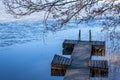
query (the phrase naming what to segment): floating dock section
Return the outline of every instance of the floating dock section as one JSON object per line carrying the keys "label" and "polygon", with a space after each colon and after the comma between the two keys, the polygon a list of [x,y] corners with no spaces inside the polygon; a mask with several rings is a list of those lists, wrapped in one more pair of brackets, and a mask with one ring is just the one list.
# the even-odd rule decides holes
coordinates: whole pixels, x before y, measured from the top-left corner
{"label": "floating dock section", "polygon": [[64,76],[66,72],[67,67],[70,65],[71,61],[70,59],[62,56],[56,55],[55,55],[52,61],[51,66],[51,75],[54,76]]}

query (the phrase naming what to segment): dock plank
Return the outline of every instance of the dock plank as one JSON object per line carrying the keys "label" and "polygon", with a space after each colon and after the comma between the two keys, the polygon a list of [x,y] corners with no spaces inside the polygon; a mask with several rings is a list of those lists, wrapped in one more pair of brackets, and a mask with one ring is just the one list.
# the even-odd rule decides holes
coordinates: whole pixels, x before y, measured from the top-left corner
{"label": "dock plank", "polygon": [[89,69],[87,68],[88,69],[84,68],[82,69],[68,69],[65,76],[64,80],[89,80]]}
{"label": "dock plank", "polygon": [[79,43],[75,45],[73,52],[71,56],[71,61],[72,59],[71,64],[67,70],[65,76],[64,80],[89,80],[90,71],[89,62],[89,61],[91,57],[91,47],[92,47],[90,43],[86,42],[88,43],[83,42],[85,43],[77,42]]}

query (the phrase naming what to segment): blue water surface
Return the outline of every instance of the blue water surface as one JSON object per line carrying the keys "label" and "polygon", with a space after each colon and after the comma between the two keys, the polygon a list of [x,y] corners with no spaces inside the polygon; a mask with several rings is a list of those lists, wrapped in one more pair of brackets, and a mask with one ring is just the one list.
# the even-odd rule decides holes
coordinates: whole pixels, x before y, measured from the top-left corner
{"label": "blue water surface", "polygon": [[[52,32],[48,31],[47,33],[43,33],[43,26],[41,22],[11,22],[7,23],[0,23],[0,80],[63,80],[64,77],[60,77],[51,76],[51,72],[50,65],[54,55],[57,54],[62,55],[62,44],[65,39],[69,39],[76,40],[78,39],[78,32],[80,28],[82,31],[82,37],[81,35],[82,40],[88,40],[89,38],[89,33],[88,33],[91,28],[92,31],[92,39],[95,40],[104,40],[104,34],[100,35],[101,33],[101,27],[96,27],[99,25],[92,25],[92,27],[90,27],[83,23],[78,26],[79,25],[68,24],[65,28],[61,30],[56,32]],[[65,57],[69,57],[71,56],[67,56]]]}
{"label": "blue water surface", "polygon": [[[62,54],[62,44],[65,38],[66,39],[77,39],[77,37],[78,29],[72,29],[59,31],[54,33],[52,32],[44,33],[43,35],[42,30],[42,24],[38,22],[32,23],[22,23],[14,22],[11,22],[7,23],[1,23],[0,26],[0,80],[63,80],[63,77],[59,77],[51,76],[51,72],[50,65],[54,55],[57,54],[63,55]],[[77,31],[74,31],[75,30]]]}

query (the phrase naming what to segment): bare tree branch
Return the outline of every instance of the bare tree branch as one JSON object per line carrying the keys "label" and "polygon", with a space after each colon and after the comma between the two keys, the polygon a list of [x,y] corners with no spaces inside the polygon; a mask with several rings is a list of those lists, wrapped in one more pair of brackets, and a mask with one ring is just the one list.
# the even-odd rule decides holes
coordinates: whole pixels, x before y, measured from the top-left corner
{"label": "bare tree branch", "polygon": [[[113,45],[111,45],[111,48],[115,47],[115,49],[112,50],[115,51],[116,47],[118,44],[119,43],[115,40],[118,39],[120,39],[120,5],[120,1],[118,0],[3,0],[4,5],[5,4],[7,11],[11,14],[15,16],[23,16],[32,14],[32,13],[44,11],[45,12],[44,17],[45,30],[49,30],[54,31],[61,29],[63,26],[71,21],[73,21],[77,23],[78,24],[82,21],[88,21],[92,19],[96,19],[103,18],[105,19],[102,21],[103,30],[105,30],[109,33],[110,41],[112,38]],[[46,21],[52,18],[53,19],[52,22]],[[114,44],[116,42],[118,43]],[[49,27],[50,26],[52,27]]]}
{"label": "bare tree branch", "polygon": [[[46,25],[46,29],[47,27],[47,20],[52,17],[56,22],[57,23],[52,24],[53,31],[54,30],[59,29],[64,25],[70,21],[73,20],[77,20],[77,22],[81,21],[81,20],[85,21],[90,19],[92,18],[109,17],[118,17],[119,19],[120,13],[120,1],[118,0],[49,0],[51,1],[47,0],[3,0],[3,2],[5,5],[8,12],[14,15],[18,16],[22,16],[29,15],[35,12],[45,11],[46,13],[44,17],[44,22]],[[113,21],[113,22],[117,23],[114,21]],[[118,21],[117,24],[119,24]]]}

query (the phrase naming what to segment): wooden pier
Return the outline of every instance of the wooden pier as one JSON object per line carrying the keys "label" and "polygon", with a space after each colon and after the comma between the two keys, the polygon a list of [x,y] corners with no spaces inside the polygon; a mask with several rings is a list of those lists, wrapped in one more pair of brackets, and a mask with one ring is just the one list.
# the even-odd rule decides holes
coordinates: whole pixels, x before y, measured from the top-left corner
{"label": "wooden pier", "polygon": [[[73,45],[73,41],[74,42],[74,46],[73,50],[71,54],[71,64],[67,69],[64,79],[65,80],[88,80],[91,78],[89,77],[98,76],[96,77],[102,76],[107,76],[108,72],[108,65],[107,61],[103,60],[91,60],[91,57],[94,56],[105,56],[105,42],[99,41],[77,41],[77,39],[75,43],[75,41],[68,40],[65,40],[63,43],[64,46],[67,46],[62,48],[67,48],[68,43],[70,43],[71,45],[71,41]],[[98,72],[96,73],[94,72],[99,71],[99,74]],[[104,75],[103,74],[104,72]]]}
{"label": "wooden pier", "polygon": [[[65,67],[61,69],[63,70],[64,68],[64,75],[63,73],[64,79],[65,80],[90,80],[90,77],[108,77],[108,62],[105,60],[92,60],[91,57],[94,56],[105,56],[105,42],[103,41],[88,41],[72,40],[65,40],[63,43],[63,52],[64,56],[65,54],[67,55],[71,55],[71,57],[72,58],[68,59],[68,63],[66,63],[65,65],[60,63],[64,63],[67,58],[63,57],[65,59],[63,60],[58,60],[58,59],[56,60],[54,56],[51,66],[52,64],[51,69],[53,69],[53,66],[57,65],[55,64],[52,63],[57,63],[62,66],[63,66]],[[61,67],[56,66],[56,69],[58,69]]]}

